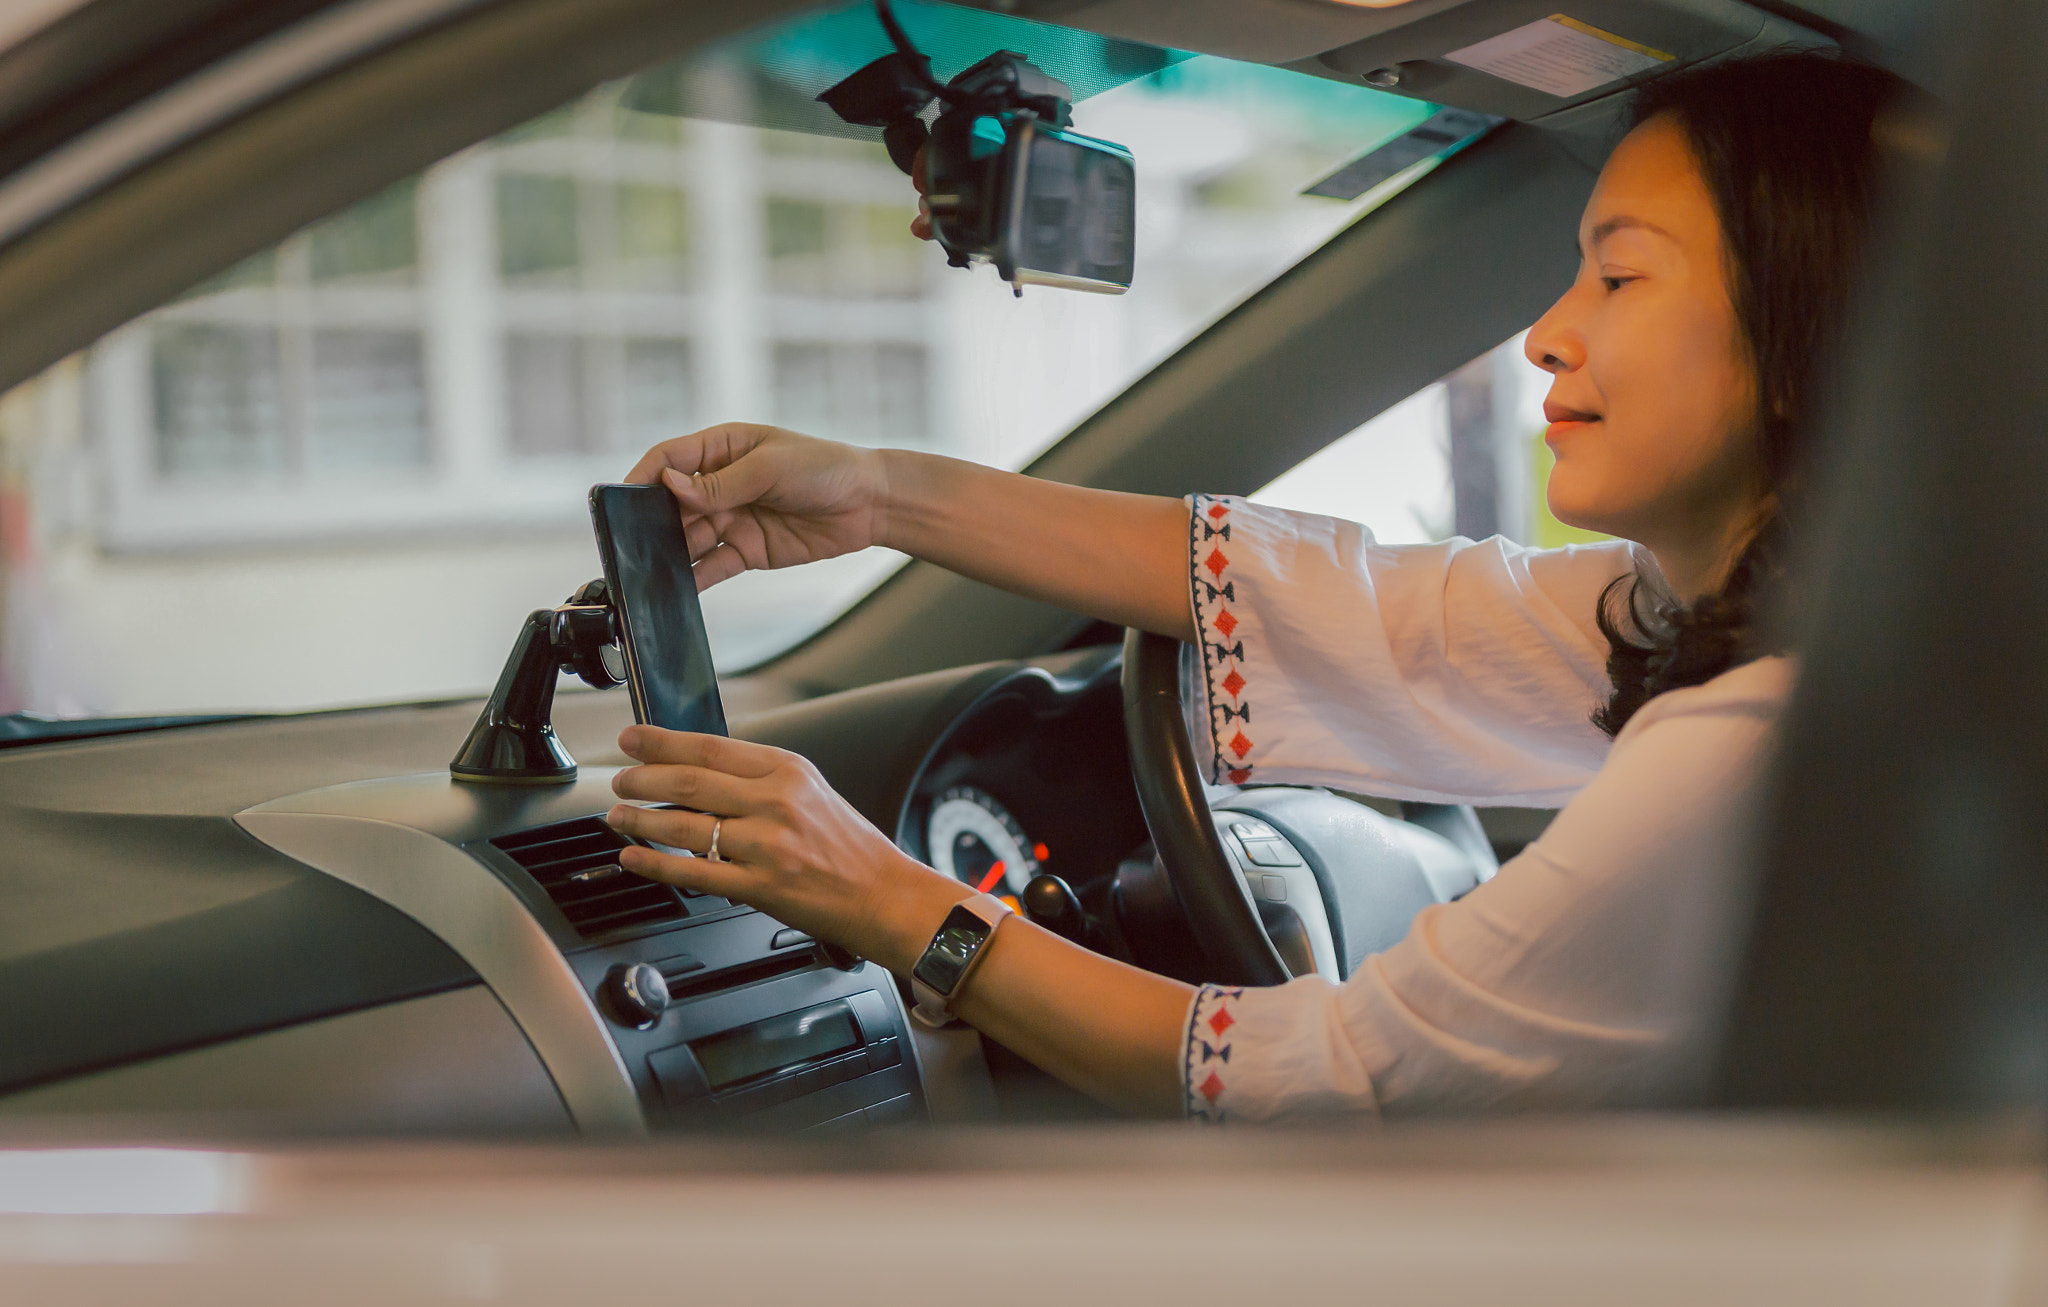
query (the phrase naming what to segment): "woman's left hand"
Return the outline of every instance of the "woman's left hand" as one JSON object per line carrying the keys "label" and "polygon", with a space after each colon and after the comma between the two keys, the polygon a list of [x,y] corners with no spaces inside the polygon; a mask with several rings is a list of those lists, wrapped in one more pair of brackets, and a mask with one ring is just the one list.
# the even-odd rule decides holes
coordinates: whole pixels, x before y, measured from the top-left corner
{"label": "woman's left hand", "polygon": [[[618,772],[612,786],[620,798],[677,805],[688,811],[616,805],[606,818],[620,833],[698,853],[693,859],[636,846],[622,851],[620,864],[635,874],[748,903],[783,922],[900,971],[907,969],[966,887],[910,859],[829,786],[808,759],[779,749],[734,739],[635,725],[620,734],[620,748],[641,764]],[[716,825],[720,861],[706,859]]]}

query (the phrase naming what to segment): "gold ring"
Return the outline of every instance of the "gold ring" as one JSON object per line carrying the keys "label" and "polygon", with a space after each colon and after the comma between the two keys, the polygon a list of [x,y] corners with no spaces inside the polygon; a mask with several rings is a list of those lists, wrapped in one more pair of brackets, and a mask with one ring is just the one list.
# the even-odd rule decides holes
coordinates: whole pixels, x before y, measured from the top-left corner
{"label": "gold ring", "polygon": [[715,818],[709,845],[705,855],[706,859],[713,862],[720,862],[724,860],[719,851],[719,847],[722,824],[722,818]]}

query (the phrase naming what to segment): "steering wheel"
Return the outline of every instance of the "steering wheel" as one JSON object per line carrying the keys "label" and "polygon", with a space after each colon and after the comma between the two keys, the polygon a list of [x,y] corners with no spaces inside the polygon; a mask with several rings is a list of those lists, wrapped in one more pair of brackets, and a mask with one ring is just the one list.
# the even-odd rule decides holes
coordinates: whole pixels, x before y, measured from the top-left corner
{"label": "steering wheel", "polygon": [[1140,804],[1165,873],[1202,947],[1218,970],[1217,981],[1253,986],[1277,986],[1292,978],[1238,879],[1212,819],[1180,699],[1181,641],[1131,629],[1125,634],[1121,679],[1126,737]]}

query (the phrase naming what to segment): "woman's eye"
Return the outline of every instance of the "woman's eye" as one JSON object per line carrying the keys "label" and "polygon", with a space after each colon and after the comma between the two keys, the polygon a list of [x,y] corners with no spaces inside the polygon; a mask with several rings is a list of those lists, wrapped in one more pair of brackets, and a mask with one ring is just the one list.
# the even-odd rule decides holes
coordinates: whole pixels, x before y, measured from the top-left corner
{"label": "woman's eye", "polygon": [[1624,285],[1636,278],[1625,276],[1602,276],[1600,279],[1605,289],[1610,293],[1617,291]]}

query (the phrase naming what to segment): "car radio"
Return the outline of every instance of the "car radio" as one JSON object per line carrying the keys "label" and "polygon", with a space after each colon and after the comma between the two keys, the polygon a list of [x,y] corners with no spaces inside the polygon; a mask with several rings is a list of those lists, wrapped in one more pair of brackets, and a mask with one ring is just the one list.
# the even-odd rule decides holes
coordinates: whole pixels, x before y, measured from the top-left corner
{"label": "car radio", "polygon": [[[569,960],[605,1012],[651,1126],[677,1128],[742,1126],[773,1131],[857,1127],[923,1119],[924,1108],[900,998],[887,971],[871,962],[846,971],[822,962],[809,937],[750,909],[701,924],[572,955]],[[627,976],[643,965],[658,973],[665,998],[634,1010],[613,996]]]}
{"label": "car radio", "polygon": [[617,865],[626,840],[595,816],[497,834],[465,844],[469,852],[505,876],[513,865],[536,885],[566,929],[556,931],[564,955],[617,1051],[649,1125],[658,1129],[743,1125],[774,1131],[851,1127],[921,1119],[925,1109],[901,1000],[890,973],[872,962],[836,967],[810,937],[744,905],[632,876]]}

